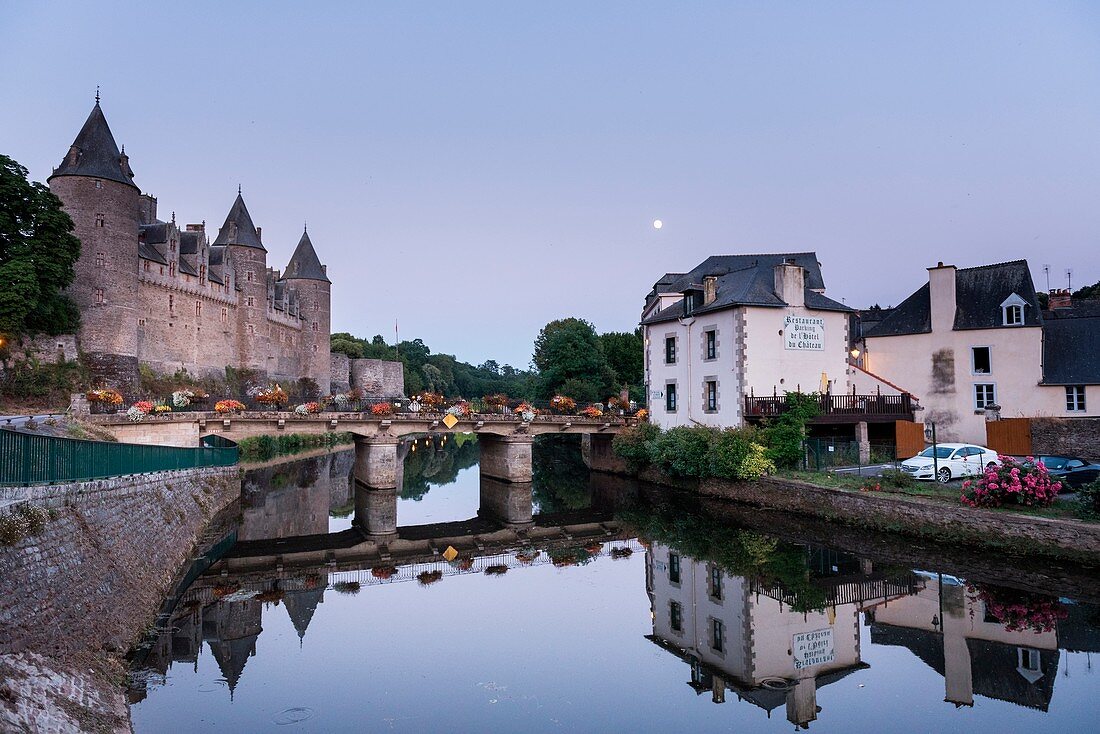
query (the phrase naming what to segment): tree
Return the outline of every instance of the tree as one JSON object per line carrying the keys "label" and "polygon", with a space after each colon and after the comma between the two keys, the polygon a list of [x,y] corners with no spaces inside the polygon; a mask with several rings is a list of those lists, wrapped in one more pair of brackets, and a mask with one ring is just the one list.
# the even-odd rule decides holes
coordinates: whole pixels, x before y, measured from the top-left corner
{"label": "tree", "polygon": [[644,374],[643,340],[640,328],[631,333],[627,332],[608,332],[598,336],[609,365],[613,372],[616,385],[629,387],[633,392],[640,393]]}
{"label": "tree", "polygon": [[331,335],[331,352],[336,353],[342,353],[353,359],[363,357],[364,347],[361,340],[357,339],[348,333],[337,333]]}
{"label": "tree", "polygon": [[539,372],[539,395],[546,400],[563,388],[567,381],[574,392],[583,391],[585,395],[570,395],[576,399],[589,400],[602,400],[613,390],[614,376],[595,330],[591,323],[578,318],[567,318],[550,322],[540,331],[534,343],[534,354],[532,362]]}
{"label": "tree", "polygon": [[1072,293],[1072,298],[1076,300],[1087,299],[1093,299],[1100,298],[1100,280],[1098,282],[1088,286],[1085,286]]}
{"label": "tree", "polygon": [[81,252],[81,242],[72,233],[75,224],[63,210],[60,201],[44,184],[28,181],[28,170],[9,157],[0,154],[0,292],[0,333],[10,336],[73,333],[79,325],[79,309],[63,291],[73,282],[73,268]]}

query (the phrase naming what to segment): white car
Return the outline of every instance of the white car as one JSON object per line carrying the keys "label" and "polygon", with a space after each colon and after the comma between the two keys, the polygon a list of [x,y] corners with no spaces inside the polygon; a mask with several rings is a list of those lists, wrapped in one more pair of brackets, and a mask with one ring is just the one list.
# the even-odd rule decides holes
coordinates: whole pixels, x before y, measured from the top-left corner
{"label": "white car", "polygon": [[977,475],[982,473],[987,466],[999,465],[1001,461],[997,452],[987,448],[970,444],[954,443],[938,443],[935,448],[929,447],[916,456],[902,462],[901,467],[902,471],[916,479],[929,480],[935,479],[942,483],[946,483],[952,479]]}

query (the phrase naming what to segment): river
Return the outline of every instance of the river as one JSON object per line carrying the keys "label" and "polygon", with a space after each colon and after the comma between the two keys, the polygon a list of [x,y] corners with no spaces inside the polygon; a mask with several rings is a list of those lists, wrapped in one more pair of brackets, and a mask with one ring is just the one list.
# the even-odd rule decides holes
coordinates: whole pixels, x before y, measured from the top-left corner
{"label": "river", "polygon": [[1084,731],[1095,725],[1100,709],[1100,679],[1090,655],[1100,653],[1100,585],[1089,570],[982,556],[709,502],[585,471],[574,443],[539,440],[535,448],[534,525],[503,545],[484,516],[475,439],[427,437],[403,445],[404,469],[397,501],[399,535],[417,538],[470,531],[452,562],[395,554],[364,563],[297,563],[309,547],[346,547],[361,508],[351,476],[354,452],[344,451],[251,472],[245,477],[240,514],[194,567],[184,570],[158,627],[134,653],[129,694],[134,731],[473,732],[737,731],[918,732]]}

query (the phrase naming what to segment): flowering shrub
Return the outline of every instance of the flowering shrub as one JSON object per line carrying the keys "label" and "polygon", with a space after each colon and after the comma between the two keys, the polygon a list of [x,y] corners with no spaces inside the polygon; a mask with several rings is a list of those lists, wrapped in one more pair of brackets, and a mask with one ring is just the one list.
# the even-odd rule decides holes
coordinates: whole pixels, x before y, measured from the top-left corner
{"label": "flowering shrub", "polygon": [[538,415],[539,411],[527,401],[523,401],[513,411],[514,414],[519,415],[525,419],[523,420],[528,420]]}
{"label": "flowering shrub", "polygon": [[372,577],[384,580],[390,578],[397,573],[397,569],[392,566],[378,566],[371,569]]}
{"label": "flowering shrub", "polygon": [[1033,506],[1050,506],[1061,489],[1061,482],[1052,481],[1045,466],[1030,456],[1024,465],[1005,457],[1000,465],[986,468],[983,475],[977,480],[968,480],[963,483],[962,503],[972,507],[999,507],[1006,503]]}
{"label": "flowering shrub", "polygon": [[389,416],[393,414],[394,410],[393,405],[389,401],[385,402],[380,402],[371,405],[369,410],[372,415],[377,416]]}
{"label": "flowering shrub", "polygon": [[1068,617],[1068,610],[1055,598],[1041,594],[976,583],[967,585],[967,589],[972,598],[982,602],[988,615],[1005,625],[1006,631],[1014,632],[1031,630],[1036,633],[1049,632],[1054,630],[1058,621]]}
{"label": "flowering shrub", "polygon": [[550,401],[551,408],[560,412],[567,413],[576,409],[576,402],[572,399],[568,397],[560,395],[555,395]]}
{"label": "flowering shrub", "polygon": [[84,396],[89,402],[102,403],[109,405],[120,405],[123,401],[123,397],[117,390],[107,388],[89,390]]}
{"label": "flowering shrub", "polygon": [[490,407],[499,410],[508,404],[509,400],[508,395],[500,393],[485,396],[484,401],[485,404]]}
{"label": "flowering shrub", "polygon": [[629,409],[629,400],[624,400],[618,396],[613,396],[608,398],[606,402],[609,409],[616,408],[622,409],[624,410]]}
{"label": "flowering shrub", "polygon": [[456,417],[466,417],[470,415],[471,410],[468,402],[463,401],[455,404],[447,409],[446,413],[453,415]]}
{"label": "flowering shrub", "polygon": [[294,411],[296,415],[305,416],[307,415],[320,413],[322,407],[320,403],[316,402],[307,402],[309,403],[300,404],[295,407]]}
{"label": "flowering shrub", "polygon": [[590,418],[598,418],[603,416],[603,411],[593,405],[586,407],[579,411],[579,415]]}
{"label": "flowering shrub", "polygon": [[424,410],[429,411],[439,407],[443,404],[444,400],[443,396],[440,394],[432,392],[424,392],[415,399],[420,403]]}
{"label": "flowering shrub", "polygon": [[255,396],[256,401],[262,404],[273,407],[279,407],[287,404],[289,399],[287,393],[277,384],[273,384],[265,388],[257,390]]}
{"label": "flowering shrub", "polygon": [[418,583],[423,586],[427,586],[442,579],[443,575],[442,570],[435,570],[431,571],[425,571],[418,574],[417,579]]}
{"label": "flowering shrub", "polygon": [[643,408],[637,411],[635,418],[639,421],[647,421],[649,416],[648,410]]}
{"label": "flowering shrub", "polygon": [[161,414],[168,413],[172,412],[172,407],[165,404],[159,404],[153,407],[153,414]]}
{"label": "flowering shrub", "polygon": [[340,409],[344,409],[350,404],[350,400],[347,394],[340,393],[332,396],[332,403],[336,405]]}
{"label": "flowering shrub", "polygon": [[226,400],[218,401],[215,406],[215,411],[222,414],[231,413],[238,413],[244,410],[246,406],[239,401],[230,399]]}
{"label": "flowering shrub", "polygon": [[154,406],[154,404],[148,401],[139,401],[134,403],[132,407],[139,409],[143,413],[148,413],[154,410],[155,408],[161,406]]}
{"label": "flowering shrub", "polygon": [[138,401],[129,408],[126,414],[129,420],[133,422],[140,422],[146,415],[154,410],[154,406],[151,402],[145,401]]}
{"label": "flowering shrub", "polygon": [[184,408],[190,405],[191,401],[195,396],[194,392],[190,390],[181,390],[172,393],[171,399],[173,408]]}

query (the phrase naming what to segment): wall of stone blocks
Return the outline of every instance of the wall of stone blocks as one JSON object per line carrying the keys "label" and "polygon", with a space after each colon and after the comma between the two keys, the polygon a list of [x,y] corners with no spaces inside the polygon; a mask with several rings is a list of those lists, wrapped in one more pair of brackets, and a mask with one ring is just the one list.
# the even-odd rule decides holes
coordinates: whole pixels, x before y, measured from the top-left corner
{"label": "wall of stone blocks", "polygon": [[351,359],[350,364],[351,387],[363,390],[367,397],[396,397],[404,395],[403,363],[371,359]]}
{"label": "wall of stone blocks", "polygon": [[122,657],[152,621],[176,574],[188,563],[200,534],[217,513],[231,504],[240,496],[240,475],[237,466],[139,475],[65,485],[2,489],[0,501],[22,500],[52,509],[52,517],[41,532],[0,548],[0,679],[8,689],[0,697],[0,731],[78,731],[86,728],[63,720],[75,712],[107,731],[129,731],[128,713],[118,680],[125,667]]}
{"label": "wall of stone blocks", "polygon": [[1095,461],[1100,461],[1100,418],[1065,419],[1061,418],[1032,418],[1030,424],[1033,454],[1069,455]]}
{"label": "wall of stone blocks", "polygon": [[346,354],[338,353],[332,353],[330,356],[330,371],[331,389],[332,393],[347,392],[350,388],[350,359]]}
{"label": "wall of stone blocks", "polygon": [[[138,282],[138,295],[141,313],[138,323],[138,360],[159,373],[172,374],[182,367],[195,376],[224,378],[224,366],[239,363],[237,344],[236,323],[238,311],[235,300],[224,294],[214,294],[196,284],[183,283],[182,276],[172,281],[173,287],[146,279]],[[222,308],[227,310],[226,320],[222,320]]]}
{"label": "wall of stone blocks", "polygon": [[77,359],[78,355],[76,336],[71,334],[55,336],[42,335],[32,338],[25,338],[11,348],[12,361],[21,361],[28,358],[32,358],[44,363],[57,363],[61,361],[72,361]]}

